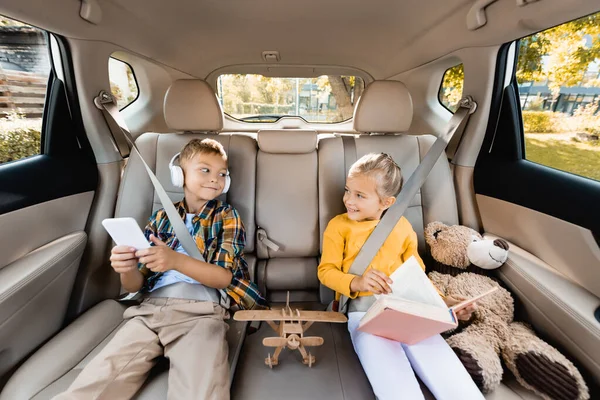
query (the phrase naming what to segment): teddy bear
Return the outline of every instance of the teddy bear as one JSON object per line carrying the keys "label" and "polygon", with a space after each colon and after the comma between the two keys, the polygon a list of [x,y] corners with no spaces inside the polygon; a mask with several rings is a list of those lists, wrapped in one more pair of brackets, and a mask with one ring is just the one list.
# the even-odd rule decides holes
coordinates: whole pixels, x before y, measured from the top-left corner
{"label": "teddy bear", "polygon": [[493,276],[493,270],[502,266],[508,257],[508,243],[502,239],[486,240],[477,232],[465,226],[449,226],[440,222],[432,222],[425,228],[425,238],[434,261],[428,276],[444,296],[470,298],[496,287],[496,291],[479,300],[470,320],[460,324],[458,328],[445,334],[446,339],[482,392],[487,393],[493,391],[500,383],[503,373],[502,360],[520,384],[547,400],[585,400],[590,398],[588,387],[576,367],[556,349],[540,339],[528,325],[514,321],[514,302],[512,296]]}

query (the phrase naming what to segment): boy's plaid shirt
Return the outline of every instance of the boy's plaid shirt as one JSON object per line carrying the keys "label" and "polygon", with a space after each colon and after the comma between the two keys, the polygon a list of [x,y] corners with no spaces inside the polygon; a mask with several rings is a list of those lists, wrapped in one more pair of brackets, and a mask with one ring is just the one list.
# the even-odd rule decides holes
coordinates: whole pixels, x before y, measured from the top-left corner
{"label": "boy's plaid shirt", "polygon": [[[257,286],[250,280],[247,265],[243,255],[246,238],[245,230],[239,214],[232,206],[215,199],[207,202],[203,209],[193,219],[193,239],[207,262],[227,269],[232,272],[232,281],[225,291],[242,309],[259,309],[267,307],[266,301],[260,293]],[[164,209],[158,209],[151,217],[144,233],[148,241],[151,233],[174,250],[179,246],[179,241],[176,237],[171,224]],[[155,273],[145,268],[141,269],[145,276],[145,282],[142,291],[147,291],[152,288],[162,273],[156,272]],[[185,220],[187,206],[184,200],[174,204],[182,219]]]}

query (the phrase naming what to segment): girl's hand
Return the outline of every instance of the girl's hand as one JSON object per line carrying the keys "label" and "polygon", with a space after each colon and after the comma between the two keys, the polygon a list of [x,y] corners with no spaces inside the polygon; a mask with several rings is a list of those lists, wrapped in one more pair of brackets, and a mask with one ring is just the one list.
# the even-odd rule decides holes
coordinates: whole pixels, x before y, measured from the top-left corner
{"label": "girl's hand", "polygon": [[135,254],[136,249],[128,246],[114,246],[111,251],[111,255],[110,259],[112,268],[119,274],[127,273],[138,270],[138,259]]}
{"label": "girl's hand", "polygon": [[350,288],[351,292],[371,292],[375,294],[387,294],[391,293],[391,289],[389,285],[393,282],[389,277],[382,272],[370,268],[363,276],[358,276],[351,281]]}
{"label": "girl's hand", "polygon": [[[471,319],[473,313],[477,308],[477,303],[473,303],[468,306],[458,311],[456,315],[460,321],[467,321]],[[461,296],[449,296],[444,298],[445,303],[449,308],[467,299]]]}
{"label": "girl's hand", "polygon": [[150,240],[156,245],[149,248],[140,250],[135,253],[141,263],[145,264],[148,269],[154,272],[164,272],[175,269],[178,264],[179,257],[181,254],[173,250],[163,242],[153,235],[150,235]]}

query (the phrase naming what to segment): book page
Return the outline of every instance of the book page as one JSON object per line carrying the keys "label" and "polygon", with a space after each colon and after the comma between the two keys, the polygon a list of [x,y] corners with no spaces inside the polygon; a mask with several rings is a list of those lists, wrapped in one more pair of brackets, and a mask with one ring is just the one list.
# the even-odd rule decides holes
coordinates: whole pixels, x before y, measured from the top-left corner
{"label": "book page", "polygon": [[388,297],[405,299],[415,302],[427,304],[434,306],[442,307],[446,309],[448,308],[444,301],[439,294],[433,284],[429,279],[414,256],[412,256],[398,268],[394,272],[390,277],[394,281],[391,285],[392,293],[388,295],[376,295],[377,299]]}
{"label": "book page", "polygon": [[428,304],[414,302],[409,300],[394,298],[390,298],[389,295],[387,299],[382,300],[383,308],[390,308],[402,312],[429,319],[450,323],[456,322],[454,320],[453,313],[446,307],[440,307]]}
{"label": "book page", "polygon": [[482,298],[488,295],[494,293],[497,289],[498,291],[498,287],[493,287],[493,288],[481,294],[471,298],[463,301],[451,307],[451,309],[455,312],[457,312],[467,307]]}

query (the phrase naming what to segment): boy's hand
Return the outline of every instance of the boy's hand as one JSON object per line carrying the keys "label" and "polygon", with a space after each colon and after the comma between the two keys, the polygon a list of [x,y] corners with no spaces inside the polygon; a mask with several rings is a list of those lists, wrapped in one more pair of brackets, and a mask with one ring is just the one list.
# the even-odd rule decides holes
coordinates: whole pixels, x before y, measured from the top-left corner
{"label": "boy's hand", "polygon": [[119,274],[129,273],[138,269],[138,259],[135,253],[136,249],[131,247],[122,245],[113,247],[111,251],[111,255],[110,259],[112,268]]}
{"label": "boy's hand", "polygon": [[[464,321],[468,321],[472,317],[472,313],[477,309],[477,305],[478,304],[474,303],[460,310],[456,314],[459,320]],[[444,298],[445,303],[449,308],[467,299],[461,296],[457,296],[451,297],[449,296]]]}
{"label": "boy's hand", "polygon": [[150,241],[156,245],[146,249],[139,250],[135,253],[141,263],[145,264],[147,268],[154,272],[165,272],[173,269],[177,266],[179,257],[181,254],[173,250],[158,238],[153,235],[150,235]]}
{"label": "boy's hand", "polygon": [[350,288],[351,292],[371,292],[375,294],[387,294],[391,293],[391,289],[389,285],[392,284],[392,280],[384,273],[370,268],[363,276],[358,276],[351,281]]}

